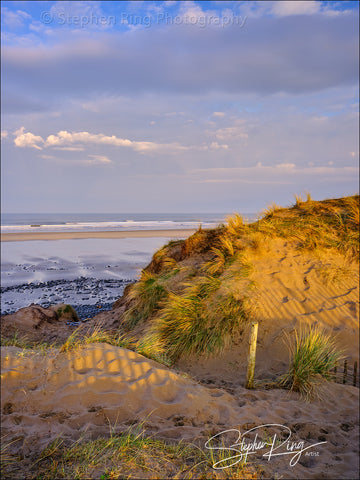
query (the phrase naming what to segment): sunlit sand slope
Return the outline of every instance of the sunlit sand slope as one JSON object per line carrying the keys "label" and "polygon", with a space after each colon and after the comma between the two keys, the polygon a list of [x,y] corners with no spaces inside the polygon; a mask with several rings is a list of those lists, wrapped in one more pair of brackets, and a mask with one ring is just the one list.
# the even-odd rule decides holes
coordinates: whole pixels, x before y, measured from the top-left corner
{"label": "sunlit sand slope", "polygon": [[131,424],[145,420],[148,431],[164,439],[197,441],[201,447],[213,435],[229,428],[238,428],[243,432],[252,427],[270,423],[277,423],[288,426],[297,438],[305,441],[307,446],[322,441],[328,442],[317,448],[318,458],[303,455],[296,467],[290,467],[288,457],[273,458],[269,463],[259,452],[256,456],[259,466],[263,465],[272,475],[276,472],[286,478],[327,478],[356,478],[358,456],[356,452],[358,442],[357,415],[354,405],[358,402],[359,388],[329,383],[322,401],[304,403],[297,394],[279,390],[264,390],[250,391],[238,386],[233,396],[220,389],[209,389],[169,369],[134,352],[105,344],[93,344],[78,350],[61,353],[56,349],[47,354],[26,353],[15,347],[3,347],[2,384],[4,388],[1,399],[3,433],[8,441],[17,440],[10,447],[26,455],[41,448],[57,437],[73,441],[83,435],[86,439],[124,430]]}

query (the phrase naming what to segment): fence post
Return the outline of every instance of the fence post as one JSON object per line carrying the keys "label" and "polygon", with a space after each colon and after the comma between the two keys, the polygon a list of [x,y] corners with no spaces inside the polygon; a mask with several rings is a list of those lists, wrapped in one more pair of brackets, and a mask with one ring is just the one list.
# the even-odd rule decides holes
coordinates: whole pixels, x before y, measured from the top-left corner
{"label": "fence post", "polygon": [[258,326],[258,322],[252,322],[251,327],[249,342],[248,365],[247,369],[247,373],[246,388],[250,389],[253,388],[254,372],[255,368],[256,348],[257,338]]}
{"label": "fence post", "polygon": [[343,384],[347,383],[346,382],[347,376],[347,360],[344,360],[344,364],[343,379]]}
{"label": "fence post", "polygon": [[354,365],[353,380],[353,386],[356,386],[356,382],[357,370],[357,361],[355,361]]}

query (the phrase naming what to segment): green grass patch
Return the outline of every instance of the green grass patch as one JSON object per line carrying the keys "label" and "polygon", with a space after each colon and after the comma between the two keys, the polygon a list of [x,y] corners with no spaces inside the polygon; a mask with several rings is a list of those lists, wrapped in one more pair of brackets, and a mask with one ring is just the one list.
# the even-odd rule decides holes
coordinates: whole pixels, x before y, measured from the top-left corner
{"label": "green grass patch", "polygon": [[25,350],[26,349],[40,351],[45,351],[50,348],[55,346],[55,344],[50,344],[46,342],[35,342],[30,339],[27,335],[20,335],[17,331],[12,335],[8,337],[1,336],[0,341],[0,345],[5,347],[6,346],[14,346]]}
{"label": "green grass patch", "polygon": [[282,376],[279,382],[281,386],[300,393],[305,398],[309,400],[315,396],[318,396],[317,388],[322,381],[332,379],[332,375],[331,371],[342,358],[342,353],[337,349],[333,338],[317,327],[309,327],[299,332],[295,331],[295,337],[292,342],[288,337],[288,345],[291,357],[289,372]]}

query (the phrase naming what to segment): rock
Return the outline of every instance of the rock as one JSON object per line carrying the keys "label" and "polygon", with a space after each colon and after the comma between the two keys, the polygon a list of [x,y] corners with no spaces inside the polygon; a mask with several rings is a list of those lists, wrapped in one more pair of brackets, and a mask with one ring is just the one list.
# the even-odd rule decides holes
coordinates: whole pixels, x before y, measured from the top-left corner
{"label": "rock", "polygon": [[78,322],[79,320],[78,315],[74,308],[70,305],[69,304],[59,303],[60,304],[53,305],[48,308],[48,310],[52,310],[53,311],[57,314],[58,320],[64,320],[74,322]]}
{"label": "rock", "polygon": [[44,324],[52,324],[57,322],[58,318],[56,312],[42,307],[39,305],[32,304],[28,307],[25,307],[19,310],[15,313],[7,316],[7,320],[11,322],[15,328],[27,329],[31,330],[40,328]]}
{"label": "rock", "polygon": [[38,343],[48,342],[52,341],[54,337],[60,342],[65,341],[71,333],[71,327],[67,326],[62,316],[59,317],[54,307],[50,308],[45,308],[38,305],[32,304],[28,307],[23,308],[12,314],[1,316],[1,330],[3,338],[11,338],[16,335],[18,339],[24,337],[28,341]]}

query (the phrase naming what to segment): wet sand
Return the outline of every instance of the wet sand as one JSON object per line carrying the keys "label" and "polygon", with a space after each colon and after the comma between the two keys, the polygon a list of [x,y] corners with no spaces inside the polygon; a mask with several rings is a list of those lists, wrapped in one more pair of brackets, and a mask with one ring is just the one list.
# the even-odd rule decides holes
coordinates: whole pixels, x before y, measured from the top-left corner
{"label": "wet sand", "polygon": [[21,241],[42,240],[82,239],[96,238],[101,239],[146,238],[157,237],[185,238],[196,232],[196,229],[184,229],[180,230],[176,229],[166,230],[140,230],[118,231],[105,231],[83,232],[34,232],[12,233],[1,233],[1,242]]}

